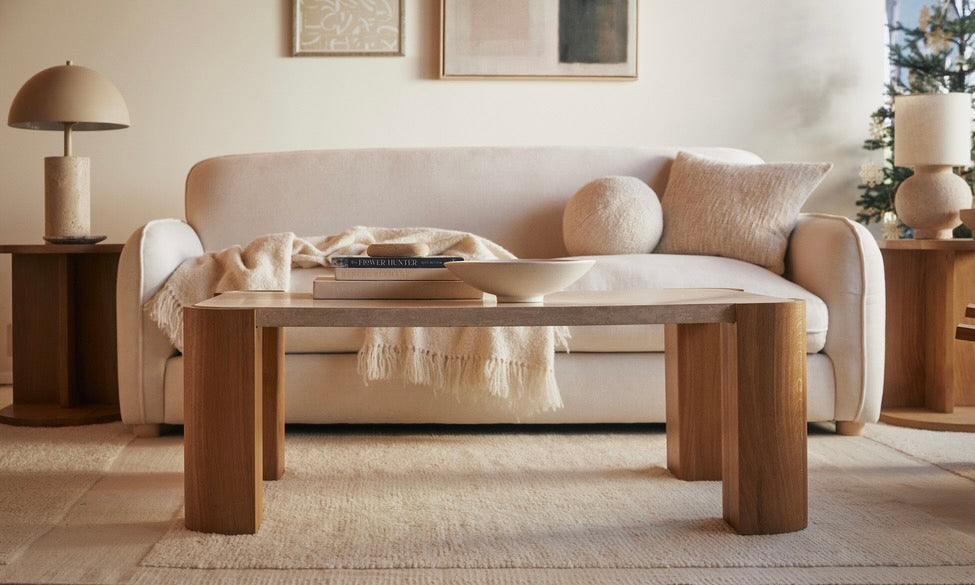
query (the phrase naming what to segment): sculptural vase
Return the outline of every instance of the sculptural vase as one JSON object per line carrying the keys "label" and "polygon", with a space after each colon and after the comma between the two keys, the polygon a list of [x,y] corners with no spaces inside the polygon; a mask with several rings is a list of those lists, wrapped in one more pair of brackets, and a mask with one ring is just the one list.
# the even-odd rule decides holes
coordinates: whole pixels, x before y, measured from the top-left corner
{"label": "sculptural vase", "polygon": [[914,239],[952,239],[952,230],[961,223],[959,211],[972,206],[972,192],[965,180],[953,172],[951,166],[943,165],[923,165],[916,168],[915,174],[900,185],[895,195],[895,209],[902,222],[914,229]]}

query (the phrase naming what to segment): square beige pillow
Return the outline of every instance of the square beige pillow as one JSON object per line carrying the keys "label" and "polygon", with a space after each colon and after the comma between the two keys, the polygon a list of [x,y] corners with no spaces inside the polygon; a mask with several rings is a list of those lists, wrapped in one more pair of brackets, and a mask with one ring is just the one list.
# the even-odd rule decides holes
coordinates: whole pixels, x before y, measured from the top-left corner
{"label": "square beige pillow", "polygon": [[784,273],[784,262],[789,236],[796,222],[801,206],[832,167],[831,163],[728,163],[680,151],[674,163],[662,201],[663,233],[655,253],[713,255],[738,259],[759,265],[777,274]]}

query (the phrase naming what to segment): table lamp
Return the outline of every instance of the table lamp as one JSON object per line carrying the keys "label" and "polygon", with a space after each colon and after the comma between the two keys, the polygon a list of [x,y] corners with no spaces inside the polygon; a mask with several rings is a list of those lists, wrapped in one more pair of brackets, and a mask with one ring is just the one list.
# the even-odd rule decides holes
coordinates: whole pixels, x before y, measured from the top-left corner
{"label": "table lamp", "polygon": [[959,210],[972,207],[972,192],[966,181],[952,171],[952,166],[967,166],[971,163],[972,95],[964,93],[944,93],[940,94],[917,94],[896,96],[894,100],[894,164],[898,166],[914,166],[915,174],[900,185],[895,196],[895,208],[902,222],[913,228],[915,239],[951,239],[953,228],[960,224]]}
{"label": "table lamp", "polygon": [[8,123],[10,127],[41,130],[58,130],[64,132],[64,157],[45,157],[45,240],[50,243],[81,244],[98,242],[105,236],[91,236],[90,231],[90,158],[72,155],[72,131],[83,131],[121,129],[129,126],[129,114],[122,96],[113,84],[94,70],[75,65],[68,61],[66,65],[48,68],[36,74],[25,83],[14,98],[9,111]]}

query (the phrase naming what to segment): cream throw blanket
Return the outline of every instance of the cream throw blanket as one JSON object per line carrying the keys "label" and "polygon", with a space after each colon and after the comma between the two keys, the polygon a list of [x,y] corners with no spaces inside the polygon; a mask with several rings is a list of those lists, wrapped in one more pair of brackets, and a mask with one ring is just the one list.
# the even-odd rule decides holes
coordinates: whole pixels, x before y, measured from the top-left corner
{"label": "cream throw blanket", "polygon": [[[516,413],[525,414],[560,408],[562,404],[554,373],[554,348],[567,346],[568,332],[566,327],[405,328],[367,328],[363,345],[358,354],[358,369],[366,381],[397,379],[414,384],[425,385],[465,400],[500,400]],[[182,351],[182,308],[212,297],[216,293],[234,290],[289,290],[291,269],[329,266],[331,256],[362,254],[371,243],[421,242],[428,245],[432,255],[454,255],[469,259],[509,259],[515,257],[498,244],[470,233],[430,228],[382,228],[357,226],[335,235],[300,238],[289,232],[259,237],[245,247],[236,246],[184,261],[145,306],[145,310],[178,350]]]}

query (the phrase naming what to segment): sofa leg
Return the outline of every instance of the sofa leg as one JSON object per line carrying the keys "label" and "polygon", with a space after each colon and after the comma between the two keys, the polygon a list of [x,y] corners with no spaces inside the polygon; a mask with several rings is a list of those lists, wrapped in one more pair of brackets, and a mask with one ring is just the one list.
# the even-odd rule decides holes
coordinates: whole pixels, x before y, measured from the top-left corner
{"label": "sofa leg", "polygon": [[130,429],[135,436],[141,438],[146,438],[159,437],[161,433],[161,424],[137,424],[135,425],[130,425]]}
{"label": "sofa leg", "polygon": [[835,421],[836,429],[836,433],[840,435],[849,436],[863,436],[865,429],[865,423],[849,421]]}

